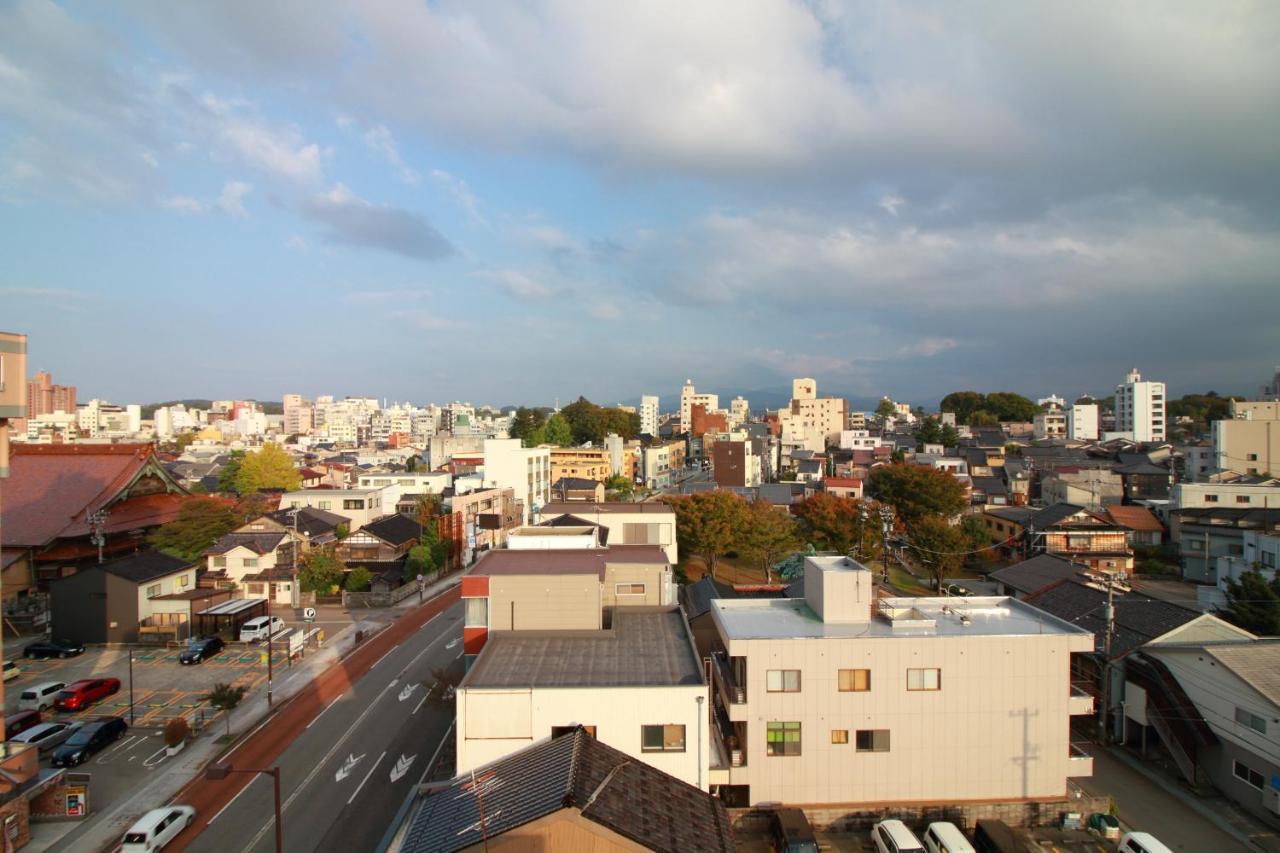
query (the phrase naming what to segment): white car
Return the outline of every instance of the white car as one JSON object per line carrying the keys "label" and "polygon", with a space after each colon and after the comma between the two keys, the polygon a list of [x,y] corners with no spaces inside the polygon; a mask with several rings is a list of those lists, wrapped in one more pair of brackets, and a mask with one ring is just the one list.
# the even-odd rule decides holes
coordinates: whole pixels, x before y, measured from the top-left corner
{"label": "white car", "polygon": [[125,834],[121,847],[122,853],[147,853],[161,848],[193,823],[196,813],[193,807],[185,805],[174,805],[148,811]]}
{"label": "white car", "polygon": [[260,616],[247,621],[242,625],[239,636],[240,642],[254,642],[267,639],[285,628],[284,620],[277,616]]}
{"label": "white car", "polygon": [[923,845],[902,821],[892,819],[879,822],[872,828],[871,839],[878,853],[925,853]]}
{"label": "white car", "polygon": [[35,684],[24,688],[20,694],[18,705],[20,710],[28,710],[43,711],[53,706],[58,693],[66,687],[65,681],[52,681]]}
{"label": "white car", "polygon": [[1117,848],[1118,853],[1172,853],[1172,850],[1149,833],[1145,832],[1129,832],[1123,836]]}
{"label": "white car", "polygon": [[20,676],[22,672],[15,662],[6,660],[3,663],[3,681],[7,682]]}
{"label": "white car", "polygon": [[39,752],[47,752],[62,744],[78,729],[82,726],[83,722],[58,721],[38,724],[10,738],[10,742],[34,744],[38,747]]}
{"label": "white car", "polygon": [[943,821],[930,823],[922,837],[923,843],[928,853],[976,853],[976,849],[953,823]]}

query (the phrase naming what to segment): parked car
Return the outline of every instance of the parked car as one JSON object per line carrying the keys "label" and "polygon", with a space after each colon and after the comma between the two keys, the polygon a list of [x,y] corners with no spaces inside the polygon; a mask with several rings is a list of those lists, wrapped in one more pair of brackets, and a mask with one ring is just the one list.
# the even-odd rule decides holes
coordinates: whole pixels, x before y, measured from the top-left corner
{"label": "parked car", "polygon": [[1123,836],[1117,848],[1117,853],[1174,853],[1171,849],[1148,832],[1129,832]]}
{"label": "parked car", "polygon": [[66,687],[65,681],[49,681],[35,684],[23,689],[19,696],[18,707],[23,710],[43,711],[54,706],[56,695]]}
{"label": "parked car", "polygon": [[801,810],[793,808],[781,808],[773,811],[772,826],[774,842],[773,849],[782,853],[817,853],[818,849],[815,835],[807,818]]}
{"label": "parked car", "polygon": [[1024,848],[1018,841],[1012,829],[1005,823],[998,819],[980,819],[975,822],[974,837],[975,847],[982,853],[1020,853]]}
{"label": "parked car", "polygon": [[930,823],[921,837],[923,844],[928,853],[976,853],[975,848],[964,835],[953,823],[942,821]]}
{"label": "parked car", "polygon": [[90,705],[119,691],[121,682],[118,678],[101,678],[97,679],[84,679],[69,683],[56,696],[54,705],[57,710],[76,712],[85,709]]}
{"label": "parked car", "polygon": [[83,724],[77,721],[57,721],[38,724],[28,729],[11,738],[11,742],[27,743],[36,745],[41,753],[47,752],[55,748],[63,743],[75,733]]}
{"label": "parked car", "polygon": [[5,660],[3,663],[3,681],[6,682],[19,677],[22,673],[21,669],[12,661]]}
{"label": "parked car", "polygon": [[871,832],[871,839],[878,853],[924,853],[923,845],[902,821],[890,819],[875,824]]}
{"label": "parked car", "polygon": [[67,741],[52,753],[52,765],[56,767],[72,767],[83,763],[95,754],[124,735],[129,726],[122,717],[107,717],[86,723],[79,728]]}
{"label": "parked car", "polygon": [[85,649],[84,645],[67,640],[54,639],[33,642],[25,647],[23,653],[24,657],[29,659],[38,658],[70,658],[84,653]]}
{"label": "parked car", "polygon": [[195,639],[179,655],[179,664],[198,664],[215,655],[225,647],[225,642],[219,637],[214,636]]}
{"label": "parked car", "polygon": [[283,620],[277,616],[260,616],[246,621],[242,626],[239,636],[240,642],[254,642],[265,639],[273,635],[285,627]]}
{"label": "parked car", "polygon": [[42,720],[40,712],[33,710],[23,710],[4,717],[4,739],[9,740],[20,733],[40,724]]}
{"label": "parked car", "polygon": [[1115,840],[1120,837],[1120,826],[1116,817],[1107,813],[1095,813],[1089,816],[1087,827],[1090,831],[1104,839]]}
{"label": "parked car", "polygon": [[185,805],[174,805],[148,811],[125,833],[121,849],[123,853],[147,853],[160,849],[193,823],[196,811],[193,807]]}

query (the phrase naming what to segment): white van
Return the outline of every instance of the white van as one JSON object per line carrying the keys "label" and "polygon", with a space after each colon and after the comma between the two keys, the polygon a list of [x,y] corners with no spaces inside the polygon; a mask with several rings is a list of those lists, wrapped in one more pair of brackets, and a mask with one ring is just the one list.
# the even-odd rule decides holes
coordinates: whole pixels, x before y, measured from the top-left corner
{"label": "white van", "polygon": [[1148,832],[1129,832],[1123,836],[1117,849],[1117,853],[1173,853],[1173,851]]}
{"label": "white van", "polygon": [[899,820],[890,819],[875,824],[871,832],[871,839],[878,853],[924,853],[924,849],[921,843],[905,824]]}
{"label": "white van", "polygon": [[5,660],[3,663],[3,681],[6,682],[19,677],[22,673],[21,669],[12,661]]}
{"label": "white van", "polygon": [[65,689],[65,682],[54,681],[35,684],[23,689],[20,695],[18,706],[19,710],[29,710],[42,711],[53,706],[57,693]]}
{"label": "white van", "polygon": [[239,636],[240,642],[255,642],[273,635],[285,627],[283,620],[277,616],[260,616],[249,620],[242,625]]}
{"label": "white van", "polygon": [[929,824],[926,830],[922,836],[922,840],[928,853],[976,853],[976,849],[955,825],[949,822],[934,822]]}
{"label": "white van", "polygon": [[125,834],[122,845],[122,853],[146,853],[160,849],[194,822],[195,810],[192,806],[175,805],[149,811],[132,826]]}

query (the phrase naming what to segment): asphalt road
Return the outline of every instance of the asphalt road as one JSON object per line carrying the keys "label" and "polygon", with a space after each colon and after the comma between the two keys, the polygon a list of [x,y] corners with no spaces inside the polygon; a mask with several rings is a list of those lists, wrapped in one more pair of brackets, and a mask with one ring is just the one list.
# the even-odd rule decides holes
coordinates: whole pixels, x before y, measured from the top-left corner
{"label": "asphalt road", "polygon": [[[396,623],[366,644],[380,655],[361,673],[325,695],[325,703],[313,703],[292,712],[286,743],[270,763],[280,767],[285,850],[374,849],[411,788],[419,781],[453,721],[453,705],[427,699],[434,671],[461,666],[461,606],[454,592],[439,613],[419,627]],[[274,850],[274,808],[271,776],[233,776],[220,782],[201,781],[203,798],[210,803],[175,849],[237,853]],[[258,754],[280,735],[268,725],[228,759],[234,767]],[[239,790],[222,806],[234,789],[227,787],[214,799],[208,787],[234,785]]]}

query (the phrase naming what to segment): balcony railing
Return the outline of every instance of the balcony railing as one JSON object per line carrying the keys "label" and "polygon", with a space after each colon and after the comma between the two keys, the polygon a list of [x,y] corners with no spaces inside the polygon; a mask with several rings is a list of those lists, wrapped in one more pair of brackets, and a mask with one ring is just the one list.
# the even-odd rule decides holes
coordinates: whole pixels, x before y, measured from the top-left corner
{"label": "balcony railing", "polygon": [[729,702],[733,704],[746,704],[746,699],[745,687],[737,685],[731,666],[723,655],[713,653],[712,657],[718,678]]}
{"label": "balcony railing", "polygon": [[1094,759],[1083,749],[1082,745],[1072,742],[1069,746],[1069,758],[1068,777],[1075,778],[1092,776]]}
{"label": "balcony railing", "polygon": [[1089,692],[1074,684],[1070,686],[1069,709],[1070,715],[1087,715],[1094,713],[1094,696]]}

